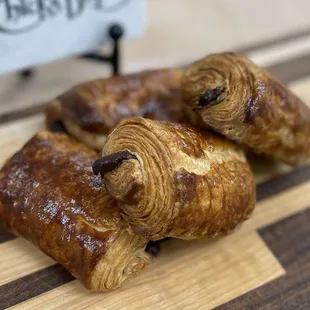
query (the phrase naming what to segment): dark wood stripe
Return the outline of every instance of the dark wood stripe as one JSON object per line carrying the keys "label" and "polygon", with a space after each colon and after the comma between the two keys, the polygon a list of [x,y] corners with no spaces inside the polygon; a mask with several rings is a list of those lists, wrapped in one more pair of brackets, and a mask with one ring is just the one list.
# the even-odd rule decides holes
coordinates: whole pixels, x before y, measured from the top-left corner
{"label": "dark wood stripe", "polygon": [[303,183],[310,179],[310,165],[308,166],[300,167],[295,169],[291,172],[286,174],[279,175],[272,179],[257,185],[257,202],[275,195],[283,191]]}
{"label": "dark wood stripe", "polygon": [[271,282],[231,301],[217,308],[217,310],[236,309],[234,310],[249,309],[310,309],[310,215],[310,209],[305,211],[265,228],[259,232],[269,247],[286,270],[286,274]]}
{"label": "dark wood stripe", "polygon": [[[5,309],[27,300],[31,298],[39,295],[74,280],[74,277],[63,267],[57,264],[24,277],[18,279],[4,285],[0,286],[0,309]],[[6,267],[2,266],[4,268]]]}
{"label": "dark wood stripe", "polygon": [[267,68],[270,72],[276,76],[282,81],[287,84],[288,83],[292,82],[310,75],[310,54],[306,54],[308,55],[301,56],[297,58],[293,59],[277,64],[272,65]]}
{"label": "dark wood stripe", "polygon": [[13,239],[16,238],[13,234],[9,233],[2,225],[0,222],[0,244],[2,243]]}
{"label": "dark wood stripe", "polygon": [[292,270],[296,271],[302,266],[306,264],[310,264],[310,209],[307,209],[295,215],[286,218],[270,225],[259,230],[260,234],[286,271]]}
{"label": "dark wood stripe", "polygon": [[18,110],[16,111],[10,112],[0,115],[0,124],[8,123],[9,122],[24,118],[38,114],[44,112],[46,105],[46,103],[42,103],[34,106],[27,107],[22,110]]}
{"label": "dark wood stripe", "polygon": [[307,28],[297,32],[286,34],[285,35],[261,42],[256,43],[244,46],[236,49],[236,52],[243,54],[247,54],[256,50],[262,49],[266,49],[271,47],[274,46],[285,43],[289,41],[299,39],[310,35],[310,28]]}

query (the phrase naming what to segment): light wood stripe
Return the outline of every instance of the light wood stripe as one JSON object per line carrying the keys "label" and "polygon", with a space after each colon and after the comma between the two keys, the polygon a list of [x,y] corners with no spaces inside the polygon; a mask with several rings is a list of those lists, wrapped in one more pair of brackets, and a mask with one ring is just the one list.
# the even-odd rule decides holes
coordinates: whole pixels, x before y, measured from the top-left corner
{"label": "light wood stripe", "polygon": [[298,58],[303,55],[307,55],[309,53],[310,43],[310,31],[308,34],[300,38],[293,38],[285,42],[279,44],[275,44],[268,47],[264,49],[256,50],[252,51],[247,54],[250,59],[261,66],[268,67],[275,64],[282,62],[286,62],[290,59]]}
{"label": "light wood stripe", "polygon": [[0,144],[0,168],[4,163],[4,162],[24,145],[33,135],[39,131],[44,128],[44,115],[37,115],[25,119],[13,122],[0,126],[0,137],[1,135]]}
{"label": "light wood stripe", "polygon": [[310,82],[310,76],[307,77],[302,79],[300,79],[290,83],[290,86],[291,90],[295,92],[303,101],[309,105],[310,105],[310,86],[309,88]]}
{"label": "light wood stripe", "polygon": [[0,268],[1,272],[0,281],[0,287],[4,284],[17,279],[41,269],[57,263],[39,250],[33,245],[29,242],[21,238],[16,239],[2,244],[0,244],[0,253],[4,253],[0,257]]}
{"label": "light wood stripe", "polygon": [[[30,117],[17,121],[11,122],[7,124],[0,126],[0,134],[1,138],[0,142],[0,146],[3,147],[22,141],[25,144],[29,138],[33,135],[40,130],[44,128],[44,115],[37,115]],[[1,152],[0,156],[5,158],[5,155]]]}

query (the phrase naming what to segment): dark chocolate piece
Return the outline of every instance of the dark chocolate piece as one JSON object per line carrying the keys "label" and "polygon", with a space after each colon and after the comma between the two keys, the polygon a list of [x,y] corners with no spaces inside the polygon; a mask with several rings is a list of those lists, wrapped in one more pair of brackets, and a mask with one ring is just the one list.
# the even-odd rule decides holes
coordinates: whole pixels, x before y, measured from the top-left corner
{"label": "dark chocolate piece", "polygon": [[60,120],[55,121],[50,127],[49,126],[50,131],[57,133],[59,132],[60,133],[67,133],[66,129],[62,121]]}
{"label": "dark chocolate piece", "polygon": [[127,151],[122,151],[120,152],[114,153],[101,158],[95,161],[93,165],[93,171],[96,175],[100,173],[103,174],[111,171],[118,167],[124,160],[135,159],[136,159],[136,156],[132,154]]}
{"label": "dark chocolate piece", "polygon": [[203,107],[215,105],[217,99],[225,90],[224,88],[220,87],[216,87],[216,88],[209,90],[200,95],[199,100],[199,106],[203,106]]}
{"label": "dark chocolate piece", "polygon": [[159,243],[158,241],[149,241],[149,242],[146,247],[145,252],[146,252],[150,254],[155,257],[157,257],[158,256],[160,252],[160,248]]}

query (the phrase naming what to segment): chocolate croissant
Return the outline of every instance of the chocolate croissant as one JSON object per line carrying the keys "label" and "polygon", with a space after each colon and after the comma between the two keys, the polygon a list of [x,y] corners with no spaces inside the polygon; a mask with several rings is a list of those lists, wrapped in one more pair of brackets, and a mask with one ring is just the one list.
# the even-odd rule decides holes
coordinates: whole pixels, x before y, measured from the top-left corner
{"label": "chocolate croissant", "polygon": [[127,225],[121,217],[115,202],[101,185],[101,180],[92,173],[91,166],[97,155],[95,152],[61,134],[54,134],[47,132],[40,132],[9,160],[0,172],[0,219],[10,231],[25,238],[35,244],[44,252],[66,268],[88,288],[94,290],[111,290],[120,286],[129,279],[140,272],[151,260],[150,256],[144,250],[147,244],[147,240],[134,234],[129,234],[126,229]]}
{"label": "chocolate croissant", "polygon": [[198,239],[206,237],[211,238],[227,234],[239,224],[248,218],[253,211],[255,200],[255,188],[253,176],[242,150],[230,142],[214,134],[185,125],[168,122],[163,122],[138,118],[132,118],[123,121],[110,133],[102,152],[103,157],[94,162],[93,169],[95,174],[101,173],[106,189],[117,200],[123,216],[130,225],[133,232],[153,240],[160,239],[167,236],[184,239]]}
{"label": "chocolate croissant", "polygon": [[101,150],[106,139],[107,134],[124,118],[132,116],[139,116],[152,119],[167,120],[171,120],[179,122],[189,121],[190,117],[194,117],[194,114],[185,106],[181,100],[180,85],[183,69],[162,69],[150,71],[146,71],[134,74],[90,81],[76,86],[53,101],[49,103],[46,111],[47,125],[49,127],[53,126],[55,122],[61,122],[64,128],[68,133],[92,147],[98,150]]}
{"label": "chocolate croissant", "polygon": [[310,154],[310,109],[276,78],[244,57],[230,53],[222,53],[208,56],[198,61],[187,69],[181,82],[182,94],[184,101],[201,116],[205,125],[220,133],[230,139],[256,152],[292,165],[300,164],[309,160]]}

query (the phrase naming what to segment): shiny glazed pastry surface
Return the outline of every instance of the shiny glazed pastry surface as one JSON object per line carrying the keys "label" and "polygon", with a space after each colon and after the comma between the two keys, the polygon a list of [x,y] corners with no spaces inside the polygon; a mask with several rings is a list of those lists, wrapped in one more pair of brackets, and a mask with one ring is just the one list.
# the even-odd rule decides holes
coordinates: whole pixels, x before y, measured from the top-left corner
{"label": "shiny glazed pastry surface", "polygon": [[184,239],[197,239],[207,237],[211,238],[227,234],[239,224],[248,218],[253,210],[255,201],[255,187],[252,173],[246,160],[244,153],[237,146],[214,134],[188,126],[169,122],[163,122],[138,118],[132,118],[123,121],[110,133],[102,152],[103,157],[95,162],[93,168],[95,173],[101,173],[105,185],[110,194],[117,200],[123,216],[130,224],[132,231],[140,235],[154,240],[169,236]]}
{"label": "shiny glazed pastry surface", "polygon": [[181,85],[183,98],[186,103],[201,116],[205,125],[222,134],[228,138],[251,149],[255,152],[294,165],[308,161],[310,157],[310,109],[276,78],[244,57],[230,53],[222,53],[208,56],[189,67],[184,74]]}
{"label": "shiny glazed pastry surface", "polygon": [[115,202],[101,185],[101,180],[92,173],[91,165],[97,157],[96,153],[85,146],[70,139],[65,135],[46,132],[40,132],[9,160],[0,172],[0,219],[8,229],[15,234],[22,236],[36,245],[44,252],[66,268],[88,288],[94,290],[111,290],[120,286],[150,263],[150,257],[144,250],[147,243],[145,239],[127,232],[127,225],[121,217]]}
{"label": "shiny glazed pastry surface", "polygon": [[[49,103],[46,111],[47,125],[50,126],[56,121],[62,121],[67,132],[95,149],[101,150],[106,139],[107,134],[124,118],[134,116],[139,116],[152,119],[167,120],[171,120],[181,122],[189,120],[187,113],[194,117],[194,114],[181,102],[180,85],[183,69],[161,69],[114,77],[90,81],[76,86],[53,101]],[[188,112],[184,112],[187,108]]]}

